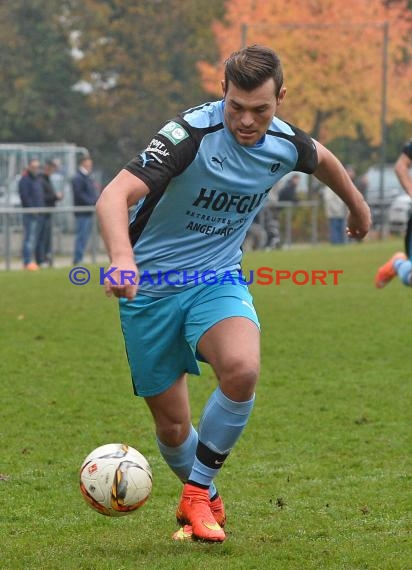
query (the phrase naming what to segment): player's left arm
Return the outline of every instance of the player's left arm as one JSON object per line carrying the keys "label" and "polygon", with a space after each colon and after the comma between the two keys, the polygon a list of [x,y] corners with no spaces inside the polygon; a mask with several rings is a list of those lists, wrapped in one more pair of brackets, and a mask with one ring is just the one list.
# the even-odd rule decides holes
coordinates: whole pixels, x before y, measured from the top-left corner
{"label": "player's left arm", "polygon": [[364,199],[362,195],[353,183],[341,162],[328,150],[318,142],[314,140],[318,157],[318,165],[313,173],[316,178],[329,187],[345,202],[349,210],[347,222],[347,233],[349,237],[356,238],[363,238],[369,231],[371,224],[371,215],[369,207]]}

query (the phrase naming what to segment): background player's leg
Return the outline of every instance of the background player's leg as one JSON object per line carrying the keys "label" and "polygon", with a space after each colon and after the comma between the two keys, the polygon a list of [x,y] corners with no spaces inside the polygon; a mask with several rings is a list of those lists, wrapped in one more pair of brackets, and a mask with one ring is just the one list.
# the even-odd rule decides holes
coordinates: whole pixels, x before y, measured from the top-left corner
{"label": "background player's leg", "polygon": [[405,235],[405,252],[407,256],[411,261],[412,259],[412,214],[409,218]]}
{"label": "background player's leg", "polygon": [[394,270],[397,272],[398,276],[404,285],[408,286],[412,286],[412,261],[409,259],[405,260],[401,259],[396,259],[393,263]]}

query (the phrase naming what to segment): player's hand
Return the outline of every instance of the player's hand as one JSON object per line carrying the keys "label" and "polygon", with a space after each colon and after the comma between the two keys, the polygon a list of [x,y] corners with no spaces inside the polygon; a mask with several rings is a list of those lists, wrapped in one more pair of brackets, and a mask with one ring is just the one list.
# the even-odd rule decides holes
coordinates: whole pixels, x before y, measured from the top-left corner
{"label": "player's hand", "polygon": [[112,262],[105,272],[106,276],[104,283],[105,294],[109,297],[114,296],[118,298],[124,297],[131,301],[136,296],[138,288],[139,275],[135,260],[132,256],[131,258],[119,259],[113,259]]}
{"label": "player's hand", "polygon": [[361,239],[366,236],[371,226],[372,221],[370,209],[366,202],[363,201],[357,206],[356,211],[350,211],[348,215],[347,222],[346,232],[349,238]]}

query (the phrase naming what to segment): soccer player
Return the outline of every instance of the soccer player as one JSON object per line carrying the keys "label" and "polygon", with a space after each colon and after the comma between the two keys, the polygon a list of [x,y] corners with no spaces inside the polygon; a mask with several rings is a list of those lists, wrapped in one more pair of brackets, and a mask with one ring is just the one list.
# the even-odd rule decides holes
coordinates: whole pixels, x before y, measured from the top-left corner
{"label": "soccer player", "polygon": [[[105,188],[97,203],[97,211],[110,260],[109,275],[105,283],[106,293],[120,298],[121,321],[135,394],[144,398],[153,416],[159,449],[166,462],[184,484],[176,516],[183,528],[176,538],[189,536],[208,542],[224,542],[225,508],[213,482],[246,426],[253,407],[259,370],[259,324],[252,298],[240,275],[241,247],[247,230],[265,202],[272,186],[291,170],[311,173],[341,196],[348,207],[348,236],[359,238],[364,237],[370,226],[370,210],[340,162],[324,147],[297,128],[274,117],[286,94],[279,57],[270,48],[254,45],[232,54],[225,63],[222,100],[206,103],[189,109],[165,124],[138,156],[130,161]],[[192,425],[186,373],[199,374],[197,359],[209,362],[217,377],[217,386],[205,406],[197,430]],[[136,262],[140,271],[139,287],[126,277],[137,272]]]}
{"label": "soccer player", "polygon": [[[377,288],[384,288],[397,274],[402,283],[407,286],[412,286],[412,212],[411,210],[408,222],[405,237],[405,252],[397,252],[383,265],[379,268],[375,277],[375,284]],[[406,193],[412,198],[412,177],[411,173],[412,161],[412,139],[406,143],[395,165],[395,171],[402,186]]]}

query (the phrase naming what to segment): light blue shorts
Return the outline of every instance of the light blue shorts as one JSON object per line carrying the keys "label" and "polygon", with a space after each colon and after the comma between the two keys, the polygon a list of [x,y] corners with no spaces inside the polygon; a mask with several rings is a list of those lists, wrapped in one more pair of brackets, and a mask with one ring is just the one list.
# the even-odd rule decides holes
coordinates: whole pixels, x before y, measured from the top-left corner
{"label": "light blue shorts", "polygon": [[204,360],[196,351],[198,341],[207,330],[218,322],[231,317],[244,317],[250,319],[259,327],[259,321],[253,305],[253,300],[246,285],[229,283],[209,285],[203,284],[188,288],[182,292],[159,298],[146,296],[139,294],[131,301],[120,299],[120,317],[135,394],[144,397],[160,394],[169,388],[184,372],[200,375],[197,359]]}

